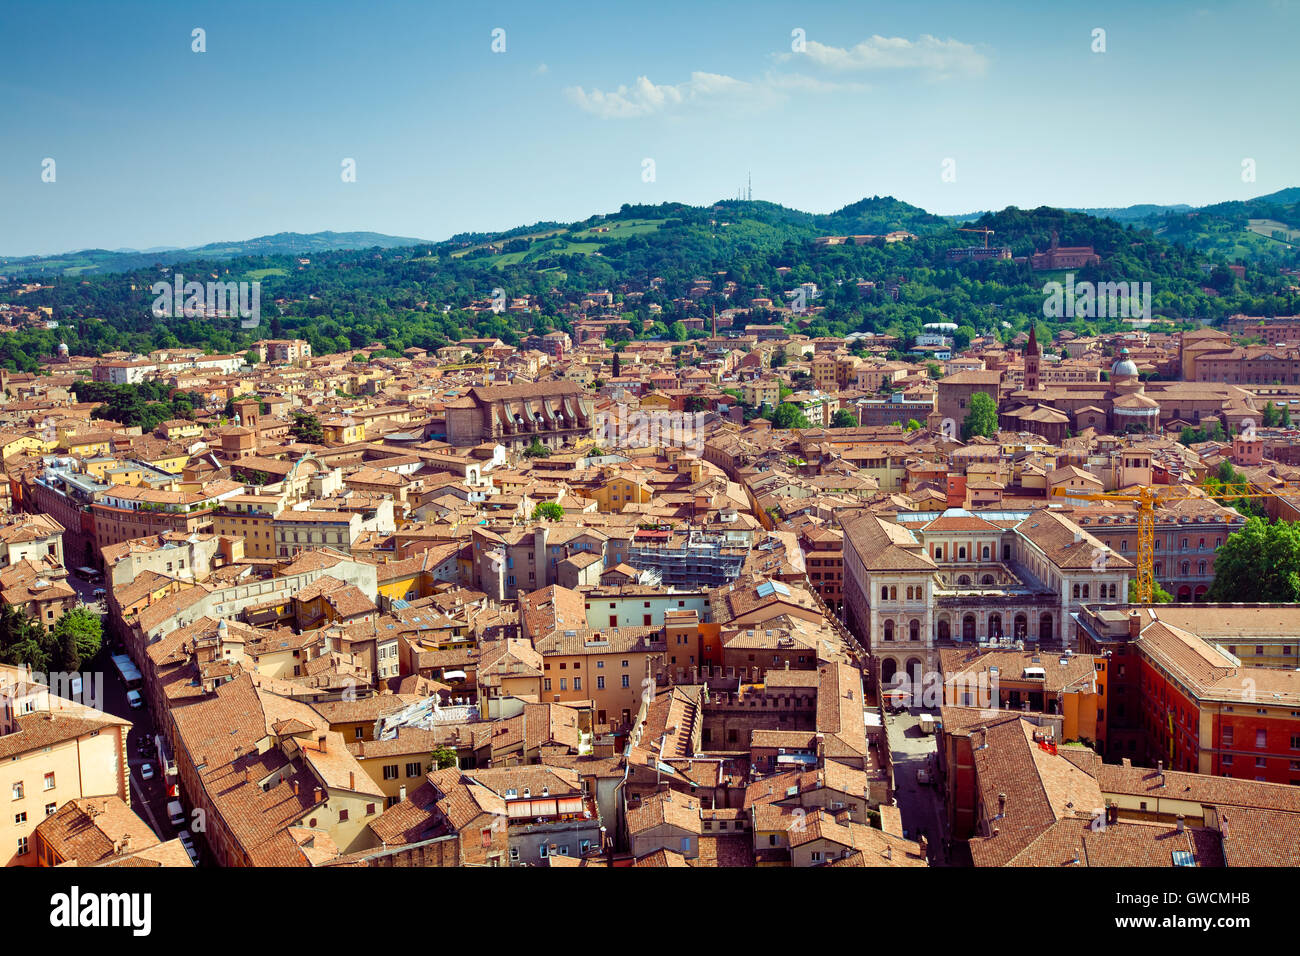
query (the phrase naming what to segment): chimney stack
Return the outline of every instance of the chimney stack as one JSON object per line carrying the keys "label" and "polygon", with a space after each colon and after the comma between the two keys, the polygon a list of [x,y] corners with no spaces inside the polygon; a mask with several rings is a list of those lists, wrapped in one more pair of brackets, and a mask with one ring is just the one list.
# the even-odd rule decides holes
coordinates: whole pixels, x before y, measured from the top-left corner
{"label": "chimney stack", "polygon": [[327,752],[327,735],[321,734],[318,738],[319,749],[321,753]]}
{"label": "chimney stack", "polygon": [[295,780],[293,783],[293,792],[295,796],[298,796],[300,792],[300,786],[299,781]]}
{"label": "chimney stack", "polygon": [[349,790],[355,791],[355,771],[349,771]]}
{"label": "chimney stack", "polygon": [[1141,617],[1139,613],[1135,611],[1129,615],[1128,622],[1128,634],[1130,639],[1135,639],[1139,637],[1141,628]]}
{"label": "chimney stack", "polygon": [[998,818],[1005,816],[1005,811],[1007,800],[1007,795],[1004,793],[998,793]]}
{"label": "chimney stack", "polygon": [[1185,819],[1184,815],[1180,814],[1176,818],[1176,829],[1178,833],[1183,833],[1185,829]]}
{"label": "chimney stack", "polygon": [[313,801],[317,803],[321,802],[323,795],[323,791],[321,787],[317,786],[313,788]]}

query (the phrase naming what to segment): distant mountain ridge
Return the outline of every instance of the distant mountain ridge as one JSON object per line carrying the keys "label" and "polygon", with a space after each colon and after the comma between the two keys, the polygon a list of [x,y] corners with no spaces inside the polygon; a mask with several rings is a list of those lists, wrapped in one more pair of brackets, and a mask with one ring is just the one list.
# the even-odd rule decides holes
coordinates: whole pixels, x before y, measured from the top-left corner
{"label": "distant mountain ridge", "polygon": [[[568,224],[548,221],[497,232],[466,232],[438,241],[361,231],[301,233],[285,232],[238,241],[215,242],[196,247],[135,250],[83,250],[56,255],[0,258],[0,275],[19,277],[121,273],[204,260],[226,260],[252,256],[277,256],[425,246],[442,254],[460,256],[502,249],[502,264],[520,263],[560,248],[587,253],[582,240],[607,231],[602,225],[641,218],[648,222],[701,221],[730,214],[767,231],[753,241],[778,243],[794,234],[859,235],[905,231],[932,236],[959,223],[986,220],[1017,209],[942,216],[889,196],[870,196],[826,214],[809,213],[770,202],[728,199],[701,207],[672,202],[651,206],[625,204],[619,211]],[[1160,237],[1203,252],[1212,252],[1230,260],[1248,259],[1280,265],[1294,264],[1300,254],[1300,187],[1291,187],[1263,196],[1205,206],[1143,204],[1120,208],[1054,209],[1148,229]]]}
{"label": "distant mountain ridge", "polygon": [[143,250],[125,249],[112,250],[87,249],[47,256],[0,257],[0,274],[21,275],[58,274],[73,275],[124,272],[156,265],[169,265],[203,259],[229,259],[252,255],[305,255],[328,251],[348,251],[372,248],[401,248],[424,244],[427,240],[363,231],[340,232],[323,231],[309,234],[285,232],[243,240],[215,242],[193,247],[155,247]]}

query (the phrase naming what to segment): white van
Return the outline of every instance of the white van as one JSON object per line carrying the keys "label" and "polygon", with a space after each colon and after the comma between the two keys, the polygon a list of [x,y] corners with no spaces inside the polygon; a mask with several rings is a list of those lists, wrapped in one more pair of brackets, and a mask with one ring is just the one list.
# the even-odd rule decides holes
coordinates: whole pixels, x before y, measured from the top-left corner
{"label": "white van", "polygon": [[143,705],[142,696],[139,691],[134,689],[128,691],[126,695],[127,702],[132,709],[140,709]]}
{"label": "white van", "polygon": [[186,821],[184,810],[182,804],[176,800],[172,800],[167,805],[167,810],[169,821],[175,826],[182,826]]}

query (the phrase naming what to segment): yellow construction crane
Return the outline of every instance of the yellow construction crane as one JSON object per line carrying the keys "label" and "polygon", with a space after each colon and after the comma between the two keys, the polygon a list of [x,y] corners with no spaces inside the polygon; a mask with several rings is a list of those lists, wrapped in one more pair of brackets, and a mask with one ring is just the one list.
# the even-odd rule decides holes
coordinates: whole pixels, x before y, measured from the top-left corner
{"label": "yellow construction crane", "polygon": [[984,248],[989,249],[989,242],[988,237],[996,231],[990,228],[958,228],[957,231],[972,232],[982,232],[984,235]]}
{"label": "yellow construction crane", "polygon": [[1054,495],[1092,502],[1131,502],[1137,505],[1138,546],[1135,596],[1137,604],[1151,604],[1154,597],[1154,574],[1153,569],[1155,510],[1157,505],[1176,501],[1201,500],[1207,497],[1225,500],[1285,497],[1300,493],[1300,480],[1279,481],[1274,490],[1260,491],[1249,483],[1222,483],[1185,486],[1197,490],[1201,493],[1189,493],[1169,486],[1171,494],[1163,494],[1156,488],[1144,486],[1136,493],[1109,492],[1105,493],[1080,493],[1068,488],[1054,488]]}

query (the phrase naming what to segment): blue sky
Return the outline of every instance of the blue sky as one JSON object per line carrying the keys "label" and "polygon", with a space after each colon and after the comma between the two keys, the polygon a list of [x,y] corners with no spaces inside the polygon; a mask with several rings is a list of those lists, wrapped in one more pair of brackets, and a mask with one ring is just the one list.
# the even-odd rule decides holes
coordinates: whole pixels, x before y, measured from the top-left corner
{"label": "blue sky", "polygon": [[[1142,202],[1202,204],[1263,194],[1300,183],[1300,127],[1294,113],[1300,66],[1293,54],[1300,18],[1298,0],[1209,3],[802,3],[570,2],[454,5],[434,2],[53,2],[0,9],[0,255],[24,255],[90,248],[185,246],[285,231],[368,230],[430,239],[613,211],[626,202],[708,202],[733,196],[751,172],[755,197],[819,213],[873,194],[892,195],[942,214],[1016,205],[1119,206]],[[205,29],[207,52],[192,52],[191,30]],[[341,162],[356,161],[356,182],[341,181]],[[1241,163],[1255,160],[1256,182],[1242,182]],[[41,182],[44,159],[55,160],[55,182]],[[505,30],[505,52],[491,51],[495,28]],[[1093,53],[1095,28],[1105,29],[1105,53]],[[942,180],[945,159],[955,162],[955,181]],[[642,179],[645,159],[654,160],[654,182]]]}

